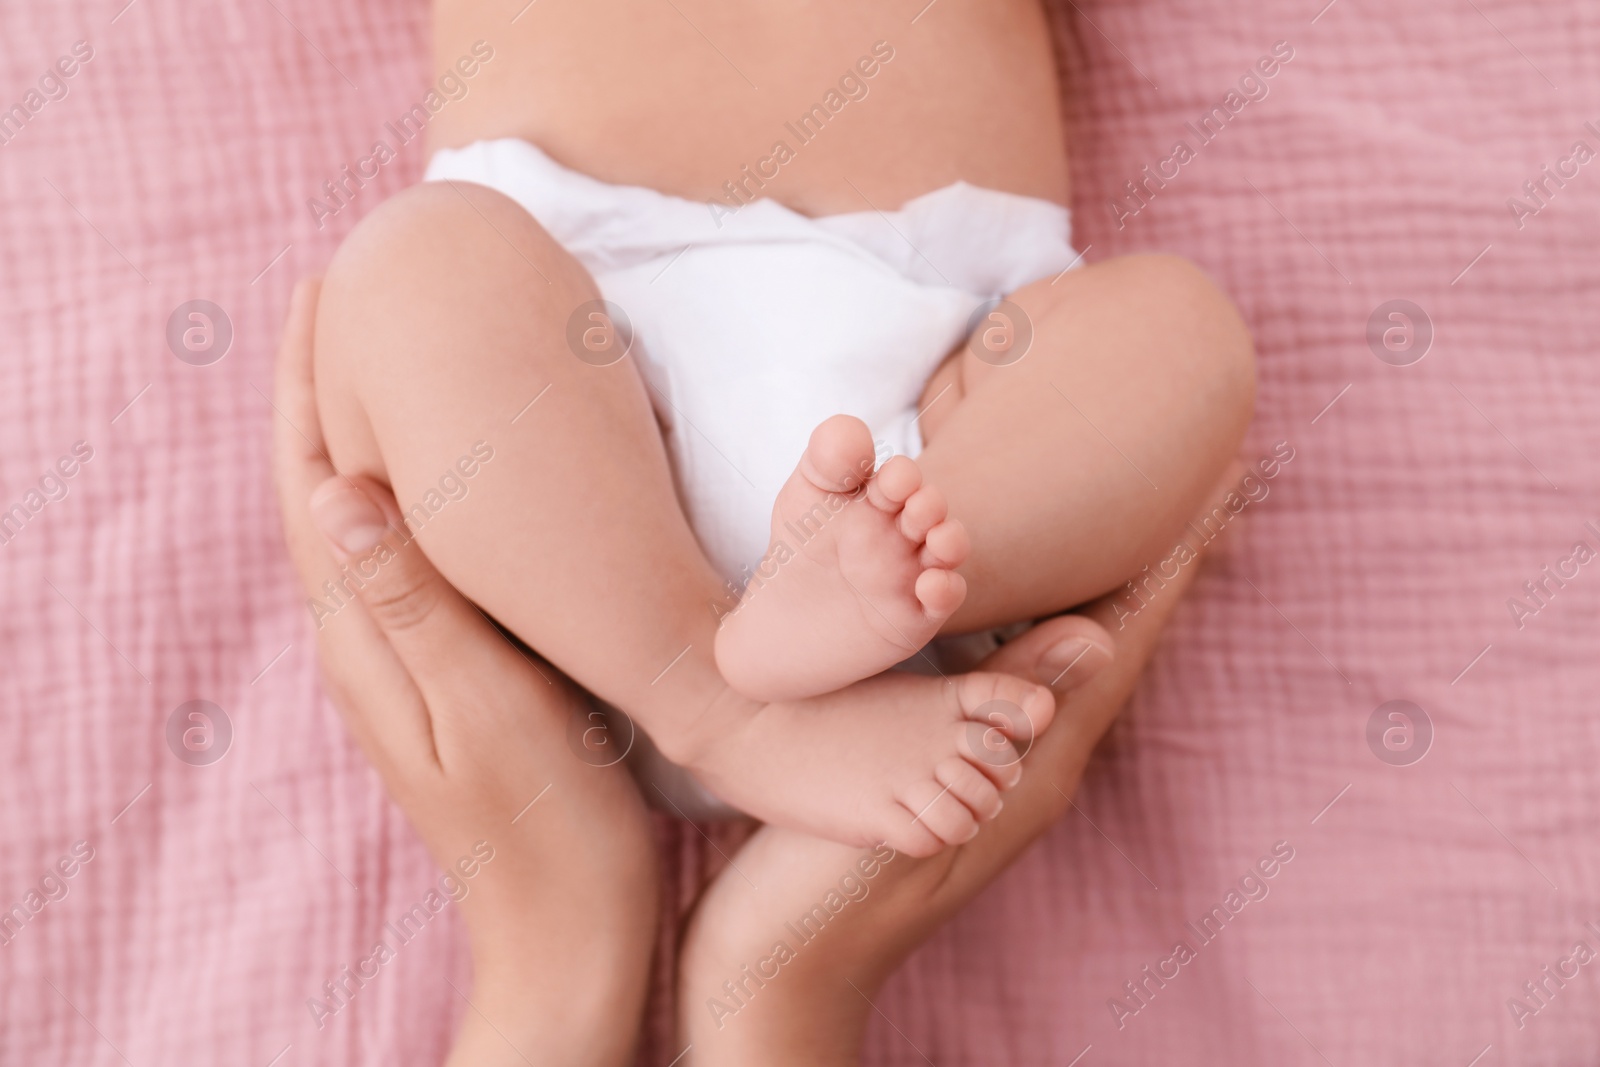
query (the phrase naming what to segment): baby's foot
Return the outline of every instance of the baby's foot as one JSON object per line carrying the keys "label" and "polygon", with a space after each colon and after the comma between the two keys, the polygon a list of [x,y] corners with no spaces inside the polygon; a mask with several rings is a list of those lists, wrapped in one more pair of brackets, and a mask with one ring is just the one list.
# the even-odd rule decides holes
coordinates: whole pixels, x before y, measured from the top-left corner
{"label": "baby's foot", "polygon": [[1053,718],[1056,703],[1049,689],[1006,674],[977,672],[946,679],[889,671],[818,698],[740,708],[704,751],[688,758],[692,771],[719,797],[759,819],[851,845],[868,846],[884,843],[911,856],[927,856],[976,836],[980,821],[993,818],[1002,807],[1000,794],[1021,779],[1020,753]]}
{"label": "baby's foot", "polygon": [[840,415],[816,428],[798,467],[779,494],[773,512],[771,545],[737,608],[724,619],[716,638],[716,663],[729,684],[746,695],[759,700],[791,700],[830,692],[885,670],[921,649],[962,603],[966,582],[953,569],[965,560],[969,547],[963,526],[946,518],[946,500],[936,488],[924,485],[916,462],[895,456],[873,475],[873,441],[861,420]]}

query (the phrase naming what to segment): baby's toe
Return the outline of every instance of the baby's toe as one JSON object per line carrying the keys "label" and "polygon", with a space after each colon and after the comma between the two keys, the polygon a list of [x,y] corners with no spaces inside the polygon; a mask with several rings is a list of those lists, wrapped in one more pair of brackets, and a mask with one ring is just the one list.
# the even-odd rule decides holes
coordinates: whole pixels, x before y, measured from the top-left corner
{"label": "baby's toe", "polygon": [[890,514],[896,514],[905,503],[921,487],[922,477],[920,469],[914,461],[904,455],[893,457],[886,461],[869,482],[866,495],[868,500],[880,510]]}
{"label": "baby's toe", "polygon": [[895,803],[890,806],[888,814],[881,820],[882,832],[882,842],[900,854],[914,858],[926,858],[936,855],[947,846],[923,821],[915,820],[912,813],[899,803]]}
{"label": "baby's toe", "polygon": [[953,568],[958,566],[966,560],[970,552],[970,539],[963,524],[955,520],[948,520],[937,524],[927,532],[921,562],[923,566]]}
{"label": "baby's toe", "polygon": [[978,821],[969,808],[954,795],[951,787],[929,778],[920,780],[905,788],[900,797],[901,804],[910,812],[913,821],[926,827],[945,845],[956,845],[970,840],[978,831]]}
{"label": "baby's toe", "polygon": [[999,790],[990,779],[962,758],[952,757],[941,762],[935,769],[935,778],[980,819],[991,819],[998,815],[1003,805]]}
{"label": "baby's toe", "polygon": [[1001,728],[983,721],[968,721],[958,725],[956,729],[957,750],[965,763],[983,775],[1000,790],[1007,791],[1013,788],[1020,782],[1023,772],[1021,764],[1023,754]]}
{"label": "baby's toe", "polygon": [[1025,748],[1050,725],[1055,713],[1055,698],[1047,687],[1011,675],[978,671],[961,676],[958,694],[963,714],[967,717],[995,727]]}
{"label": "baby's toe", "polygon": [[964,578],[952,570],[928,569],[919,575],[915,585],[915,594],[929,618],[936,623],[948,618],[959,608],[965,597],[967,589]]}
{"label": "baby's toe", "polygon": [[873,473],[874,447],[870,431],[861,419],[838,414],[826,420],[813,431],[799,465],[799,472],[815,487],[826,492],[853,493]]}
{"label": "baby's toe", "polygon": [[947,501],[941,490],[933,486],[923,486],[912,494],[906,501],[899,519],[899,531],[909,541],[919,544],[926,540],[929,532],[945,520],[948,513]]}

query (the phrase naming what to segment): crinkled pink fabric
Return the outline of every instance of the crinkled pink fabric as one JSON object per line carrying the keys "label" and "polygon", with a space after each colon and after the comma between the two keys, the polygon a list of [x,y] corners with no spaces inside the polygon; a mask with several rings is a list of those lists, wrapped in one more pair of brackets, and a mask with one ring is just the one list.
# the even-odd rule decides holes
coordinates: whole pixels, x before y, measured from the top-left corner
{"label": "crinkled pink fabric", "polygon": [[[1576,541],[1600,548],[1600,363],[1600,162],[1579,164],[1574,142],[1600,150],[1599,16],[1578,2],[1315,0],[1085,1],[1058,11],[1075,163],[1077,232],[1092,258],[1159,248],[1197,259],[1236,297],[1259,341],[1262,390],[1249,456],[1292,449],[1231,552],[1198,586],[1065,821],[894,977],[878,1002],[866,1060],[875,1064],[1592,1064],[1600,1060],[1600,963],[1576,966],[1575,944],[1600,946],[1600,677],[1600,566],[1577,562]],[[43,505],[0,548],[0,905],[56,895],[0,946],[0,1063],[377,1064],[438,1062],[448,1045],[469,970],[458,920],[446,912],[320,1030],[305,1003],[427,890],[436,872],[319,691],[307,619],[282,549],[268,471],[270,359],[292,279],[320,268],[355,218],[421,173],[416,142],[320,229],[305,204],[423,91],[429,75],[422,3],[101,1],[8,5],[0,15],[0,107],[19,102],[80,39],[93,53],[0,149],[0,295],[5,353],[0,401],[0,507]],[[222,707],[235,733],[226,759],[207,767],[180,762],[165,739],[174,708],[199,698]],[[195,298],[224,308],[234,339],[221,362],[193,367],[168,349],[168,316]],[[694,831],[664,825],[671,901],[687,901],[710,852]],[[1367,324],[1380,305],[1403,298],[1431,322],[1431,346],[1418,362],[1420,315],[1372,347]],[[1433,734],[1421,761],[1422,717],[1368,742],[1373,711],[1392,699],[1419,706]],[[660,1067],[673,1057],[664,980],[640,1061]],[[1239,83],[1279,41],[1293,53],[1270,77]],[[1193,928],[1216,906],[1227,920],[1209,941]],[[1209,144],[1190,127],[1218,105]],[[1272,877],[1244,880],[1277,847]]]}

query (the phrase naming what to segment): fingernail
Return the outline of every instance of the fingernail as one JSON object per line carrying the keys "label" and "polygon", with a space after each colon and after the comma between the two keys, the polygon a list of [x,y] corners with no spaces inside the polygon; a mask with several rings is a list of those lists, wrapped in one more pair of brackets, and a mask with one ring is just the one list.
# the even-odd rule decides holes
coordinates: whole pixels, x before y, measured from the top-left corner
{"label": "fingernail", "polygon": [[1096,670],[1110,660],[1110,654],[1101,646],[1081,637],[1065,638],[1043,653],[1039,662],[1040,678],[1048,684],[1054,685],[1069,671],[1078,674],[1092,669]]}
{"label": "fingernail", "polygon": [[321,532],[334,546],[348,556],[359,556],[371,550],[381,541],[388,529],[383,513],[363,492],[342,479],[329,479],[313,493],[310,503],[311,516]]}

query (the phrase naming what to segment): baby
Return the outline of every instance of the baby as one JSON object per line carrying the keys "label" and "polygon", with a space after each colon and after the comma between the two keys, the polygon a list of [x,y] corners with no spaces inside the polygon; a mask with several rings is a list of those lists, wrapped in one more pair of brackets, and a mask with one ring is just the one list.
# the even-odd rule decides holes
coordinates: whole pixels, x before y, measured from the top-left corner
{"label": "baby", "polygon": [[[816,0],[772,6],[691,0],[587,0],[583,3],[440,0],[435,13],[436,63],[463,92],[412,112],[433,150],[426,182],[380,206],[352,232],[326,273],[316,330],[317,392],[331,455],[339,470],[391,484],[425,550],[448,579],[543,658],[641,726],[661,753],[718,799],[756,817],[854,845],[886,844],[917,857],[972,838],[1021,775],[1020,755],[1057,712],[1048,689],[1004,674],[959,672],[937,642],[1063,611],[1145,575],[1234,454],[1252,409],[1253,359],[1249,336],[1227,300],[1192,266],[1169,257],[1136,256],[1083,266],[1070,241],[1067,164],[1049,27],[1037,0]],[[476,457],[470,494],[442,510],[426,505],[430,489],[469,451]],[[1068,643],[1049,658],[1064,672],[1085,647]],[[684,809],[661,782],[646,789]],[[923,673],[889,669],[913,657]]]}

